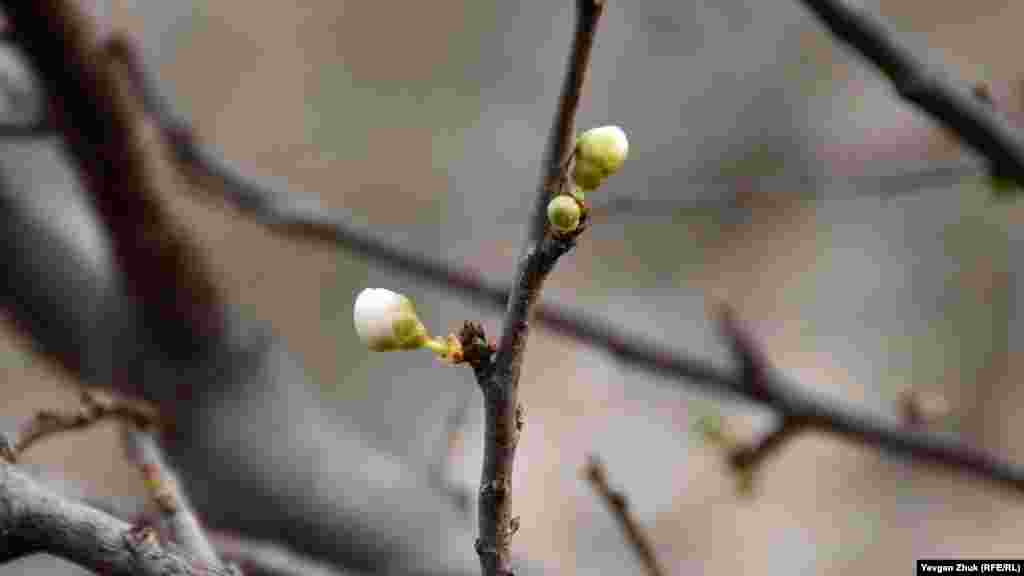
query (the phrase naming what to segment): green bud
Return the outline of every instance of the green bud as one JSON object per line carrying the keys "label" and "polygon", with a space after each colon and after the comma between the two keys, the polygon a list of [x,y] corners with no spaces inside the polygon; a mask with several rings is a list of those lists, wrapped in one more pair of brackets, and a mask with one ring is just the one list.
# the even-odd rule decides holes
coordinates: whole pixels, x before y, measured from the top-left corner
{"label": "green bud", "polygon": [[578,227],[582,212],[577,200],[570,196],[566,195],[557,195],[549,203],[547,209],[548,220],[552,227],[557,231],[563,233],[567,233],[575,231]]}
{"label": "green bud", "polygon": [[623,130],[617,126],[610,125],[591,129],[586,131],[578,137],[575,148],[575,160],[573,172],[573,181],[584,190],[595,190],[609,176],[619,171],[624,163],[628,155],[628,140]]}

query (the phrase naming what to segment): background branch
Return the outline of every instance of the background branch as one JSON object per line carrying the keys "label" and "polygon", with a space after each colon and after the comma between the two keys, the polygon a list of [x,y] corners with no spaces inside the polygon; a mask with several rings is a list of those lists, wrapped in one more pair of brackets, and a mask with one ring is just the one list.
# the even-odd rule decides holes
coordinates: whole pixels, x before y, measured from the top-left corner
{"label": "background branch", "polygon": [[161,546],[151,531],[139,530],[112,516],[76,502],[72,502],[42,487],[11,465],[0,461],[0,560],[9,560],[36,553],[46,553],[62,558],[98,573],[116,576],[231,576],[228,570],[202,564],[178,551]]}
{"label": "background branch", "polygon": [[659,563],[652,544],[645,531],[630,512],[628,502],[625,494],[612,488],[608,481],[606,468],[596,455],[589,455],[583,470],[583,475],[608,508],[624,532],[631,546],[643,564],[648,576],[667,576],[667,573]]}
{"label": "background branch", "polygon": [[167,526],[172,539],[180,545],[193,557],[210,566],[220,566],[221,562],[206,536],[195,511],[182,489],[180,482],[165,460],[164,456],[153,435],[147,432],[135,429],[127,429],[125,441],[129,456],[139,467],[147,488],[158,507],[162,519]]}
{"label": "background branch", "polygon": [[1020,186],[1024,186],[1024,142],[1005,117],[974,93],[971,86],[956,87],[951,82],[928,70],[924,63],[893,39],[889,31],[863,8],[847,0],[800,0],[828,29],[835,38],[849,45],[878,68],[892,84],[899,96],[920,108],[936,121],[950,130],[976,151],[987,159],[993,173],[1013,180]]}
{"label": "background branch", "polygon": [[518,388],[531,317],[543,283],[559,258],[571,249],[583,227],[564,237],[547,233],[546,205],[566,182],[565,161],[569,156],[574,140],[575,118],[599,20],[604,8],[603,0],[577,0],[575,30],[559,101],[542,161],[542,172],[512,290],[509,295],[500,340],[493,364],[483,377],[477,372],[485,403],[484,458],[479,499],[479,537],[476,547],[485,576],[511,576],[510,538],[514,531],[511,510],[511,482],[516,448],[522,426],[522,410],[518,403]]}
{"label": "background branch", "polygon": [[117,397],[91,390],[82,390],[80,398],[81,405],[76,409],[68,411],[52,410],[43,410],[31,418],[13,441],[0,436],[0,456],[14,463],[25,451],[38,442],[56,434],[87,428],[102,421],[114,419],[124,421],[143,428],[152,428],[157,426],[157,414],[151,406],[141,402]]}

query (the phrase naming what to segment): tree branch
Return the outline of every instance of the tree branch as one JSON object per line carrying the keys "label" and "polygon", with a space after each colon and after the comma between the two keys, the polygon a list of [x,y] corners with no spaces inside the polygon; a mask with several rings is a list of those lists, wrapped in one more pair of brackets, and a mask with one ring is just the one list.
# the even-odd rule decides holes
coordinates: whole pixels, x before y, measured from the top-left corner
{"label": "tree branch", "polygon": [[565,236],[547,233],[546,204],[565,182],[565,160],[569,157],[574,137],[574,121],[597,27],[604,6],[602,0],[576,0],[576,23],[570,55],[557,108],[542,161],[542,172],[524,245],[507,305],[501,336],[493,363],[486,372],[476,371],[485,401],[485,447],[479,499],[479,537],[476,544],[484,576],[508,576],[512,575],[510,541],[514,529],[511,511],[511,484],[516,446],[522,425],[522,409],[518,403],[518,387],[531,316],[543,283],[559,258],[573,247],[582,226],[572,234]]}
{"label": "tree branch", "polygon": [[52,554],[100,574],[116,576],[233,576],[229,570],[202,564],[178,551],[161,546],[150,530],[140,530],[114,517],[79,503],[66,500],[61,496],[42,487],[11,465],[0,461],[0,562],[38,553]]}
{"label": "tree branch", "polygon": [[624,494],[611,488],[608,482],[606,468],[597,456],[590,455],[583,470],[584,476],[604,502],[625,533],[630,544],[643,564],[649,576],[664,576],[668,574],[659,563],[655,554],[653,546],[643,528],[630,513],[628,502]]}
{"label": "tree branch", "polygon": [[926,68],[925,64],[893,39],[890,32],[864,9],[855,6],[847,0],[800,0],[828,29],[837,39],[851,46],[880,70],[892,84],[902,98],[920,108],[935,120],[956,134],[967,144],[987,159],[993,173],[1014,180],[1019,186],[1024,186],[1024,142],[1003,115],[982,100],[967,86],[960,88]]}
{"label": "tree branch", "polygon": [[17,437],[13,441],[0,437],[0,457],[15,463],[21,455],[33,445],[44,439],[57,434],[86,428],[105,420],[122,420],[144,428],[151,428],[157,425],[157,415],[155,410],[147,404],[139,401],[115,397],[91,390],[82,390],[80,400],[81,404],[76,410],[68,411],[44,410],[36,414],[22,429]]}
{"label": "tree branch", "polygon": [[40,2],[0,1],[11,24],[12,35],[34,67],[50,100],[48,109],[96,209],[110,233],[113,252],[127,293],[139,300],[146,321],[163,327],[164,343],[180,346],[186,340],[190,348],[176,353],[195,354],[195,338],[200,335],[216,340],[216,331],[223,327],[222,303],[200,252],[182,225],[172,219],[162,202],[161,193],[174,186],[160,170],[163,161],[160,138],[150,133],[140,103],[125,86],[124,72],[116,61],[98,56],[99,43],[93,23],[69,0],[51,0]]}
{"label": "tree branch", "polygon": [[206,536],[196,513],[184,492],[178,479],[166,461],[161,450],[152,434],[141,430],[134,429],[126,431],[126,443],[130,457],[140,468],[146,486],[159,509],[162,519],[168,527],[171,538],[185,549],[193,557],[210,566],[220,566],[221,562]]}
{"label": "tree branch", "polygon": [[741,367],[740,372],[735,378],[716,376],[714,382],[736,391],[748,399],[773,409],[782,420],[782,424],[754,448],[734,453],[732,463],[747,467],[776,450],[796,433],[809,430],[815,430],[834,435],[888,452],[907,456],[920,462],[967,472],[1019,493],[1024,493],[1024,467],[1000,459],[994,455],[971,447],[956,439],[907,427],[904,423],[896,419],[885,420],[873,414],[838,404],[819,396],[812,395],[786,380],[774,370],[757,344],[728,308],[723,308],[721,316],[722,332],[729,341]]}

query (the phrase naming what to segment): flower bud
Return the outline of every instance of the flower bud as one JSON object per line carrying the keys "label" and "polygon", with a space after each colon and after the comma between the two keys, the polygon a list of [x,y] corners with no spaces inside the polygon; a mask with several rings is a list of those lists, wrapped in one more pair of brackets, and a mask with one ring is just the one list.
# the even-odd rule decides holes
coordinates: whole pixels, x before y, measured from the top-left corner
{"label": "flower bud", "polygon": [[586,131],[578,137],[575,149],[575,162],[573,172],[573,178],[576,184],[585,190],[592,190],[600,186],[604,179],[618,171],[622,166],[628,154],[628,140],[623,130],[617,126],[611,125],[591,129]]}
{"label": "flower bud", "polygon": [[426,329],[416,314],[413,304],[406,296],[384,289],[368,288],[359,293],[355,303],[353,315],[355,328],[360,339],[373,351],[411,350],[423,347],[429,339]]}
{"label": "flower bud", "polygon": [[578,201],[573,197],[566,195],[557,195],[549,203],[547,207],[547,214],[549,222],[554,229],[562,233],[567,233],[577,230],[581,216],[581,210]]}

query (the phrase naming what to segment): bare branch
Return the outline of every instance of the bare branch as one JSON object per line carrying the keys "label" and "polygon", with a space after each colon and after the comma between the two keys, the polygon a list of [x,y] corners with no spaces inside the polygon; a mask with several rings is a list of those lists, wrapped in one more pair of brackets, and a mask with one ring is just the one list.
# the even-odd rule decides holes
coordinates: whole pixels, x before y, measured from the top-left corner
{"label": "bare branch", "polygon": [[792,438],[805,427],[799,419],[792,417],[782,417],[781,421],[769,432],[755,442],[748,444],[738,444],[729,448],[727,452],[729,464],[737,478],[738,491],[744,495],[753,495],[755,475],[759,467],[771,455],[779,452],[786,442]]}
{"label": "bare branch", "polygon": [[582,226],[572,234],[565,236],[547,233],[546,204],[566,180],[565,165],[572,147],[575,117],[597,27],[604,6],[602,0],[576,0],[576,23],[570,55],[558,105],[542,162],[542,172],[527,234],[505,313],[501,339],[493,362],[485,372],[475,368],[485,403],[485,450],[479,498],[479,536],[476,546],[484,576],[511,576],[510,540],[514,530],[511,509],[511,482],[516,448],[522,424],[522,409],[518,403],[518,386],[531,317],[543,283],[559,258],[573,247]]}
{"label": "bare branch", "polygon": [[612,489],[608,482],[606,468],[596,455],[590,455],[583,471],[584,476],[604,502],[617,521],[624,532],[630,544],[643,564],[649,576],[665,576],[668,574],[659,563],[652,544],[644,529],[630,513],[628,501],[624,493]]}
{"label": "bare branch", "polygon": [[160,545],[151,530],[136,528],[112,516],[79,503],[67,500],[61,496],[42,487],[11,465],[0,461],[0,562],[32,554],[44,553],[59,557],[101,574],[120,576],[231,576],[231,571],[201,563],[180,552]]}
{"label": "bare branch", "polygon": [[27,450],[33,445],[56,434],[88,428],[98,423],[109,420],[121,420],[142,428],[154,428],[157,424],[157,414],[153,407],[143,402],[118,397],[105,393],[92,390],[82,390],[81,395],[81,404],[77,409],[68,411],[44,410],[35,415],[22,429],[17,438],[12,441],[0,438],[0,456],[13,463]]}
{"label": "bare branch", "polygon": [[199,249],[181,224],[173,219],[163,203],[168,188],[175,186],[160,169],[163,165],[162,134],[150,130],[138,99],[128,89],[122,65],[111,59],[97,57],[99,46],[95,26],[73,1],[1,2],[12,27],[12,36],[36,70],[48,99],[53,120],[95,206],[111,235],[113,252],[128,292],[138,299],[148,321],[168,328],[162,334],[169,338],[185,333],[210,336],[223,326],[221,301]]}
{"label": "bare branch", "polygon": [[991,170],[1024,186],[1024,140],[1013,130],[1005,117],[978,97],[968,86],[960,88],[926,68],[925,64],[893,39],[889,31],[865,10],[846,0],[800,0],[811,12],[815,14],[836,38],[849,45],[877,67],[888,79],[902,98],[920,108],[935,120],[950,130],[989,161]]}
{"label": "bare branch", "polygon": [[221,562],[206,536],[195,511],[184,493],[180,482],[166,461],[161,450],[152,434],[141,430],[127,430],[125,439],[129,454],[139,467],[148,490],[158,506],[162,519],[168,526],[172,539],[179,544],[192,556],[208,565],[219,566]]}
{"label": "bare branch", "polygon": [[[1004,461],[992,454],[972,447],[952,437],[909,428],[898,419],[883,419],[871,413],[842,405],[810,393],[787,381],[770,366],[754,339],[728,309],[723,309],[721,327],[741,363],[741,373],[735,380],[716,374],[714,381],[717,387],[733,390],[753,401],[771,408],[784,420],[798,425],[769,435],[768,448],[776,448],[794,432],[812,429],[834,435],[891,453],[908,456],[920,462],[967,472],[1019,493],[1024,492],[1024,467]],[[763,454],[771,451],[762,449]]]}

